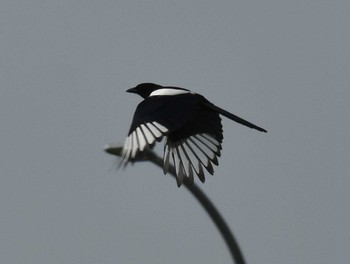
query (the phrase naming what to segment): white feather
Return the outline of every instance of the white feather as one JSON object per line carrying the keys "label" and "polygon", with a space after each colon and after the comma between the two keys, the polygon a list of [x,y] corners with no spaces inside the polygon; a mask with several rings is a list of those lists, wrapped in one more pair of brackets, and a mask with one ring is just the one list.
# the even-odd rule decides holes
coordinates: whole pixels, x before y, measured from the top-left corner
{"label": "white feather", "polygon": [[164,89],[159,89],[152,92],[149,97],[154,96],[167,96],[183,94],[190,93],[190,91],[183,90],[179,89],[167,88],[162,88]]}
{"label": "white feather", "polygon": [[132,134],[132,150],[131,157],[134,158],[135,158],[138,148],[138,143],[136,133],[136,132],[135,130]]}
{"label": "white feather", "polygon": [[168,129],[162,125],[155,121],[151,123],[153,124],[153,125],[157,127],[160,131],[164,133],[168,132]]}
{"label": "white feather", "polygon": [[139,150],[142,151],[143,151],[147,144],[147,142],[142,132],[140,127],[137,127],[136,131],[139,144]]}
{"label": "white feather", "polygon": [[146,125],[155,137],[158,138],[162,137],[162,134],[160,130],[155,127],[152,123],[146,123]]}
{"label": "white feather", "polygon": [[149,129],[143,124],[141,124],[141,128],[146,138],[147,143],[150,144],[154,144],[152,143],[156,140],[155,139],[153,135]]}

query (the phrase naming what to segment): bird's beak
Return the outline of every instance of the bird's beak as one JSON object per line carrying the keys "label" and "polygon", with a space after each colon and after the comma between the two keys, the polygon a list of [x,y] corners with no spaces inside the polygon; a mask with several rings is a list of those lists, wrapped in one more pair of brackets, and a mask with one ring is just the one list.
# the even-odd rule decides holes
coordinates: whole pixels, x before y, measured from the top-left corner
{"label": "bird's beak", "polygon": [[137,93],[135,86],[134,88],[129,88],[131,89],[126,90],[126,92],[131,93]]}

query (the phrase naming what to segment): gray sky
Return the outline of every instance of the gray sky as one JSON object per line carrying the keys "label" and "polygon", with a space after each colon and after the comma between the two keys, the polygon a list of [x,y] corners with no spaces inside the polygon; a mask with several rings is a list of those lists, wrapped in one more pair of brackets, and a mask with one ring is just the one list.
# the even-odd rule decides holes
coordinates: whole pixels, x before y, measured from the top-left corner
{"label": "gray sky", "polygon": [[248,263],[346,263],[350,258],[350,181],[349,177],[350,79],[350,1],[344,1],[132,1],[34,1],[2,0],[0,4],[0,148],[0,263],[60,264],[65,263],[230,263],[230,256],[220,236],[197,202],[182,188],[178,189],[174,180],[150,164],[139,164],[117,172],[112,168],[114,159],[103,152],[103,146],[108,143],[124,141],[134,111],[141,98],[124,92],[128,88],[145,81],[185,87],[202,94],[216,104],[268,130],[268,134],[260,133],[224,119],[224,145],[220,165],[201,187],[218,207],[237,237]]}

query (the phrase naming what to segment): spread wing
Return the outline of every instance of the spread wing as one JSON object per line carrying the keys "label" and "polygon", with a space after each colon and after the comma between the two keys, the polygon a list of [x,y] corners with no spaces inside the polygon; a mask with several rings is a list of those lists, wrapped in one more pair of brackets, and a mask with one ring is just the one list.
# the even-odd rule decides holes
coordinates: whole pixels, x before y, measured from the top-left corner
{"label": "spread wing", "polygon": [[191,184],[194,180],[193,175],[197,175],[199,179],[203,182],[205,181],[204,168],[211,174],[214,174],[213,164],[218,166],[218,158],[221,154],[223,134],[221,119],[218,113],[205,107],[200,103],[199,105],[200,109],[188,123],[179,129],[168,135],[164,148],[163,169],[165,174],[168,170],[169,164],[169,160],[172,160],[175,168],[177,183],[179,187],[185,179]]}
{"label": "spread wing", "polygon": [[120,165],[126,165],[129,161],[133,161],[136,155],[139,151],[143,151],[147,147],[152,147],[156,141],[160,141],[164,135],[166,135],[174,131],[178,130],[191,120],[197,111],[196,97],[186,94],[182,94],[174,96],[153,96],[146,99],[139,104],[135,112],[131,126],[123,147]]}

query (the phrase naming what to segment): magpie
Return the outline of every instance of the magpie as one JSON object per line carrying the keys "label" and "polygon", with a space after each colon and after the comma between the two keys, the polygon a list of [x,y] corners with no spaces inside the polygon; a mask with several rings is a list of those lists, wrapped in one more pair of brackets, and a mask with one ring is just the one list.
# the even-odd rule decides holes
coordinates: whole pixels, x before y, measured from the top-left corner
{"label": "magpie", "polygon": [[193,92],[187,89],[170,86],[163,86],[152,83],[141,83],[135,87],[127,90],[127,92],[140,95],[144,100],[137,106],[128,135],[123,146],[119,167],[125,167],[130,162],[134,162],[137,153],[153,148],[156,141],[160,141],[165,137],[163,160],[163,170],[165,175],[168,171],[171,159],[175,168],[177,184],[179,188],[185,180],[191,185],[194,181],[194,173],[204,183],[205,179],[204,170],[213,175],[214,171],[212,164],[218,165],[218,159],[221,155],[223,136],[223,132],[220,114],[234,121],[253,129],[263,132],[267,132],[266,130],[247,121],[213,104],[201,95]]}

